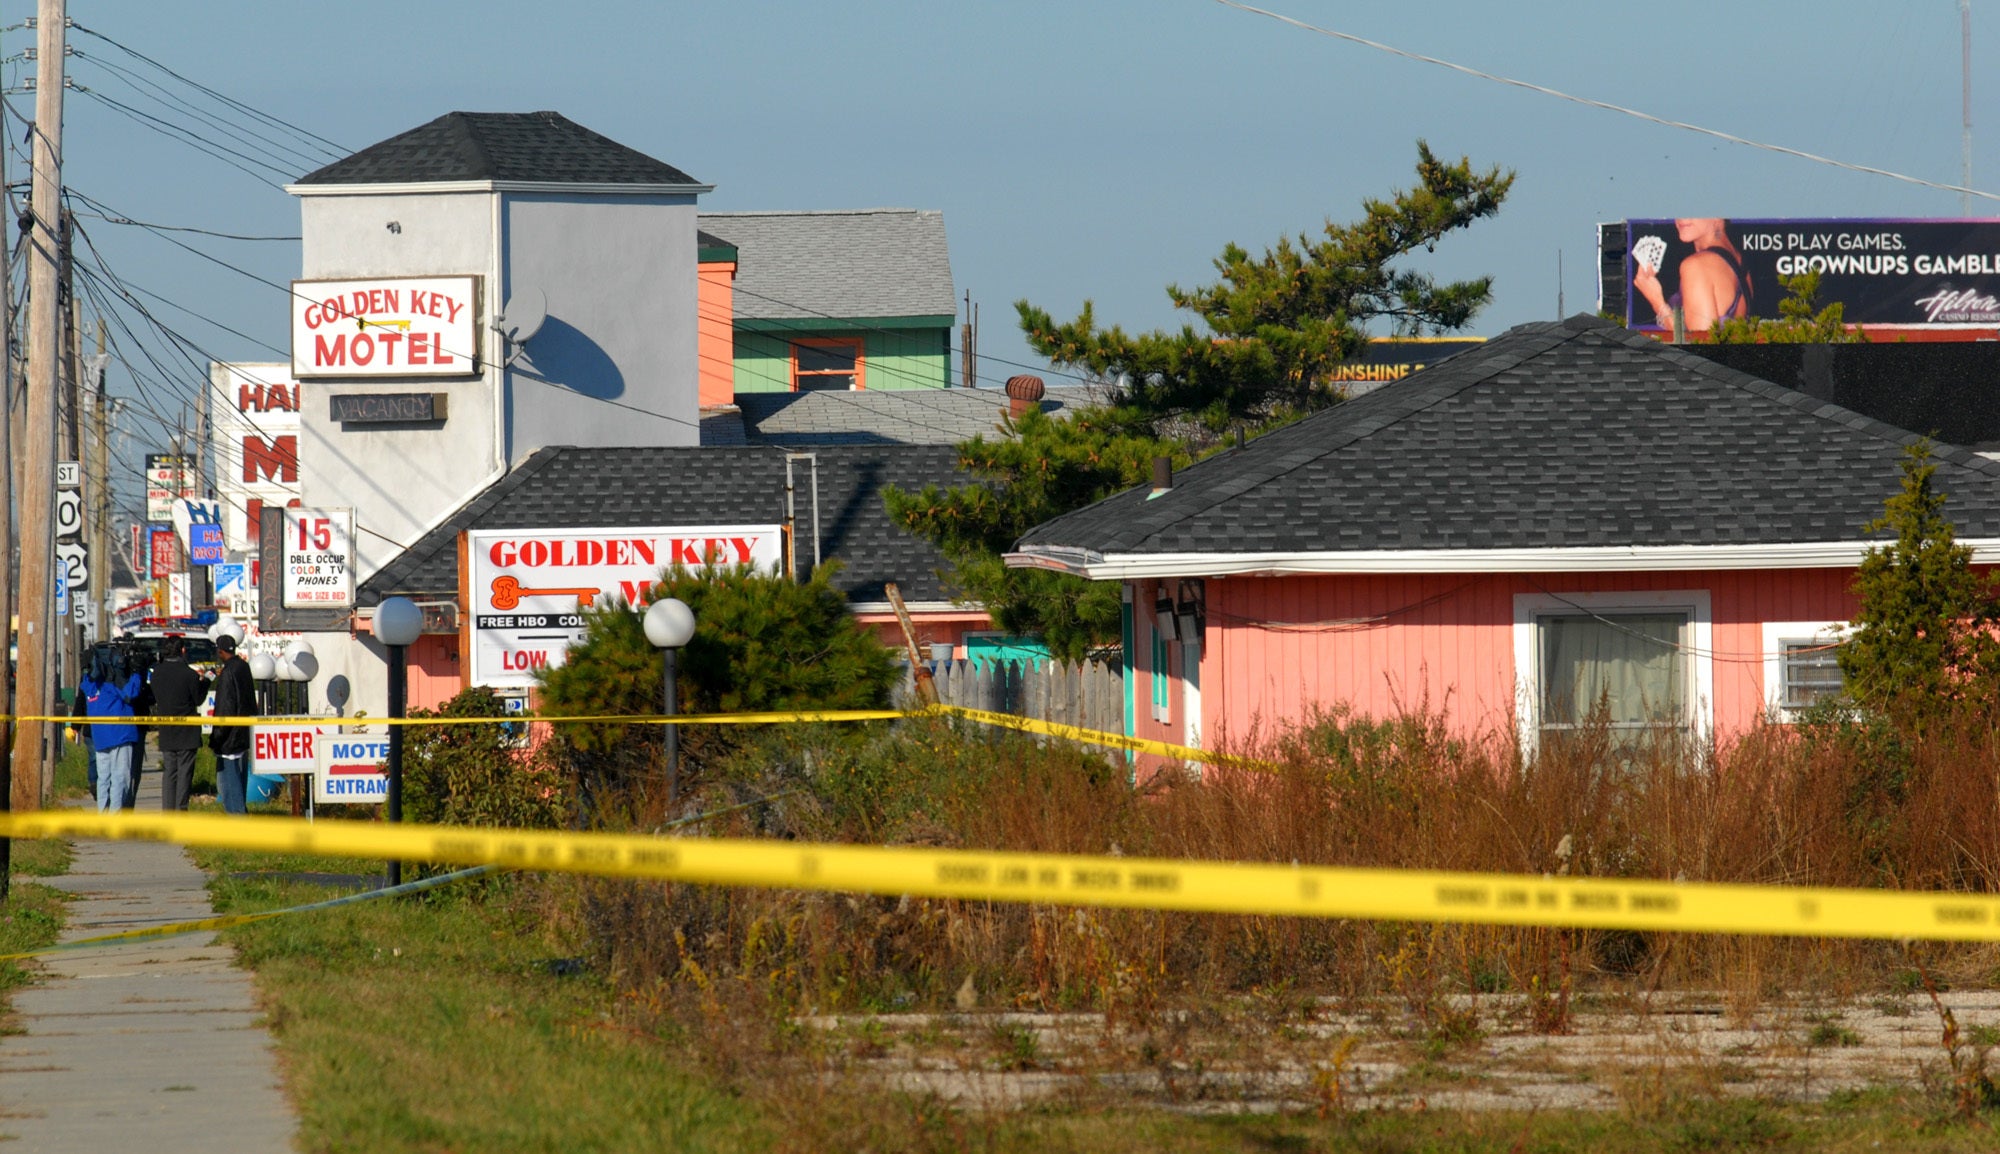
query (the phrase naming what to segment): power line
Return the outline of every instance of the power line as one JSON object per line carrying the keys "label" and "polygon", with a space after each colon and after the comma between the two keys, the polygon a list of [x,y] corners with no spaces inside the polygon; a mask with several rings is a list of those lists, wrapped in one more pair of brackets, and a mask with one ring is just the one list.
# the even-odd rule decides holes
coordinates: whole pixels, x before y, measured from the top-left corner
{"label": "power line", "polygon": [[265,151],[272,158],[281,160],[289,166],[305,165],[308,171],[325,163],[304,150],[239,123],[232,123],[174,95],[162,86],[100,57],[88,56],[79,50],[74,55],[110,72],[138,94],[170,109],[197,118],[245,146]]}
{"label": "power line", "polygon": [[75,215],[101,220],[110,224],[139,227],[147,230],[192,233],[222,239],[241,241],[266,241],[297,242],[303,240],[301,235],[261,235],[229,233],[199,227],[168,225],[146,222],[95,212],[74,212]]}
{"label": "power line", "polygon": [[1659,116],[1635,109],[1480,70],[1435,57],[1424,55],[1352,34],[1317,25],[1235,0],[1214,0],[1225,7],[1260,16],[1309,32],[1360,45],[1399,57],[1448,69],[1468,76],[1545,95],[1576,104],[1635,118],[1643,121],[1844,170],[1879,176],[1932,189],[2000,201],[2000,195],[1965,186],[1937,182],[1881,168],[1851,163],[1789,147],[1757,141],[1734,134]]}
{"label": "power line", "polygon": [[179,81],[229,106],[254,117],[273,127],[289,132],[302,140],[330,150],[333,160],[347,155],[351,150],[340,144],[247,104],[187,77],[147,55],[122,43],[99,31],[72,20],[70,26],[76,30],[99,40],[153,67]]}
{"label": "power line", "polygon": [[[248,166],[252,164],[278,174],[281,178],[289,178],[291,174],[284,169],[225,146],[207,141],[183,127],[145,113],[85,86],[74,85],[73,90],[88,96],[141,125],[169,138],[188,145],[282,192],[283,185]],[[234,156],[249,163],[239,163]]]}
{"label": "power line", "polygon": [[[203,388],[222,395],[201,364],[194,361],[186,350],[191,350],[209,361],[224,363],[187,337],[161,322],[150,311],[126,294],[122,294],[127,306],[135,310],[168,340],[203,380]],[[88,281],[100,279],[94,276],[86,281],[85,287],[102,315],[107,315],[130,337],[133,343],[160,374],[160,382],[189,401],[194,399],[195,390],[180,382],[146,350],[144,343],[116,311],[107,304]],[[141,406],[149,411],[163,430],[180,428],[179,422],[169,422],[143,393],[139,399]],[[408,549],[408,544],[356,521],[356,529],[400,549]],[[101,272],[114,285],[119,283],[115,275],[104,265],[102,255],[86,240],[86,244],[99,263]],[[120,361],[133,376],[135,383],[145,378],[119,350]],[[255,419],[245,415],[244,420],[261,436],[269,437]],[[248,504],[231,500],[230,505],[248,515]],[[106,342],[115,348],[115,342]]]}

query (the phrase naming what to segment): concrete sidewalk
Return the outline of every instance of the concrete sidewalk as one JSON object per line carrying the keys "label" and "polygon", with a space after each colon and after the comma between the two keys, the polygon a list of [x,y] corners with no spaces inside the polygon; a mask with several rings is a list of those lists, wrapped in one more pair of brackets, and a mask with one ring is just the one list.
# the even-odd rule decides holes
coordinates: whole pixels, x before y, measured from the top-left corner
{"label": "concrete sidewalk", "polygon": [[[290,1150],[297,1121],[281,1092],[272,1038],[259,1022],[250,974],[233,966],[231,951],[209,933],[48,955],[42,982],[13,994],[20,1034],[0,1038],[0,1136],[19,1140],[3,1148],[25,1152],[184,1151],[223,1154]],[[154,843],[82,841],[69,875],[39,882],[74,893],[63,940],[206,917],[212,913],[202,875],[179,847]],[[159,775],[142,776],[139,809],[159,809]]]}

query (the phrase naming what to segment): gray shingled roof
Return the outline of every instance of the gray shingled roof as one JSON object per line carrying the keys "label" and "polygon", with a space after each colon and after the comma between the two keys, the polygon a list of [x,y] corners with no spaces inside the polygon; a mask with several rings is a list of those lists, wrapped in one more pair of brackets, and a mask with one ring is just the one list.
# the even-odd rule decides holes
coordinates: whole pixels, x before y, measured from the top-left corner
{"label": "gray shingled roof", "polygon": [[[943,389],[821,390],[798,392],[737,393],[734,401],[740,410],[740,428],[718,420],[712,430],[709,416],[703,419],[703,444],[747,443],[792,446],[851,444],[908,444],[953,445],[979,435],[996,436],[1010,401],[1001,389]],[[1047,388],[1041,410],[1064,418],[1096,397],[1089,386]]]}
{"label": "gray shingled roof", "polygon": [[474,181],[513,181],[535,183],[583,183],[699,186],[696,180],[680,170],[574,123],[554,111],[525,113],[453,112],[366,148],[300,178],[299,185],[387,184]]}
{"label": "gray shingled roof", "polygon": [[[456,596],[458,588],[457,537],[467,529],[546,528],[783,523],[786,455],[771,448],[552,448],[540,450],[468,502],[360,586],[359,603],[369,607],[394,594]],[[880,491],[889,484],[913,490],[930,483],[963,484],[954,450],[925,446],[818,448],[820,553],[844,563],[833,584],[855,602],[881,602],[884,582],[896,581],[909,601],[948,600],[938,572],[946,563],[933,547],[891,524]],[[811,466],[802,460],[794,466],[801,568],[811,564]]]}
{"label": "gray shingled roof", "polygon": [[[1856,541],[1900,484],[1899,464],[1913,434],[1672,348],[1590,316],[1523,326],[1440,365],[1194,465],[1157,498],[1138,488],[1037,526],[1020,545],[1114,553],[1297,553],[1390,550],[1766,544]],[[1963,538],[2000,538],[2000,465],[1965,450],[1939,446],[1936,479]]]}
{"label": "gray shingled roof", "polygon": [[740,320],[803,320],[874,317],[954,317],[957,311],[942,213],[934,210],[873,209],[844,211],[701,213],[698,227],[736,246],[739,253],[734,295],[735,316]]}

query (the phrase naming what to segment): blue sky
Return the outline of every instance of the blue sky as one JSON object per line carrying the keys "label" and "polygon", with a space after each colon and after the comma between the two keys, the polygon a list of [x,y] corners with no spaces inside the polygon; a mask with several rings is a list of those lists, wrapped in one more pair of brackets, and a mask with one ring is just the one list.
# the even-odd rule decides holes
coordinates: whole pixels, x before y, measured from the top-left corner
{"label": "blue sky", "polygon": [[[1410,182],[1415,140],[1519,172],[1508,206],[1427,259],[1439,275],[1493,274],[1496,298],[1474,332],[1556,315],[1559,249],[1569,312],[1594,307],[1594,224],[1646,216],[1954,216],[1959,197],[1752,150],[1469,78],[1304,32],[1204,0],[1070,3],[648,3],[624,0],[299,4],[210,0],[192,7],[149,0],[73,0],[72,18],[230,95],[356,149],[451,110],[554,110],[718,186],[703,203],[718,210],[914,206],[945,211],[957,284],[982,304],[983,378],[995,382],[1031,359],[1013,327],[1012,301],[1026,297],[1064,316],[1092,297],[1101,319],[1135,327],[1180,324],[1161,287],[1202,282],[1224,242],[1257,248]],[[1959,20],[1954,0],[1640,4],[1588,2],[1398,4],[1265,0],[1285,14],[1477,67],[1751,137],[1951,183],[1959,173]],[[294,199],[73,93],[67,121],[68,185],[135,218],[243,232],[296,233]],[[285,344],[283,296],[133,229],[85,220],[112,270],[140,286],[271,345]],[[1974,3],[1975,133],[2000,143],[2000,73],[1979,70],[2000,41],[2000,9]],[[75,34],[74,81],[143,108],[108,64],[151,75],[91,36]],[[297,273],[297,246],[186,239],[281,283]],[[279,359],[253,342],[166,307],[159,314],[209,353],[233,359]],[[18,55],[32,33],[0,35],[0,55]],[[33,6],[13,0],[0,15],[16,24]],[[10,88],[33,65],[7,64]],[[2000,184],[1981,163],[1975,183]]]}

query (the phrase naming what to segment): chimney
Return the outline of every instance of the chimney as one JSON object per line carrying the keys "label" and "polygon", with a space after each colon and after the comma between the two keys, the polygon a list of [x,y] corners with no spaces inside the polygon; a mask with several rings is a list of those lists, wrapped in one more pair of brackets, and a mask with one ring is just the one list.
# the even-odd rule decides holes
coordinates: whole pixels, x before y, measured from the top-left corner
{"label": "chimney", "polygon": [[1045,394],[1045,385],[1042,379],[1036,376],[1023,374],[1010,377],[1005,383],[1005,393],[1010,398],[1009,417],[1018,418],[1032,409],[1037,409]]}
{"label": "chimney", "polygon": [[1173,472],[1170,458],[1165,456],[1153,458],[1152,467],[1152,492],[1149,496],[1157,496],[1170,490],[1173,483]]}

